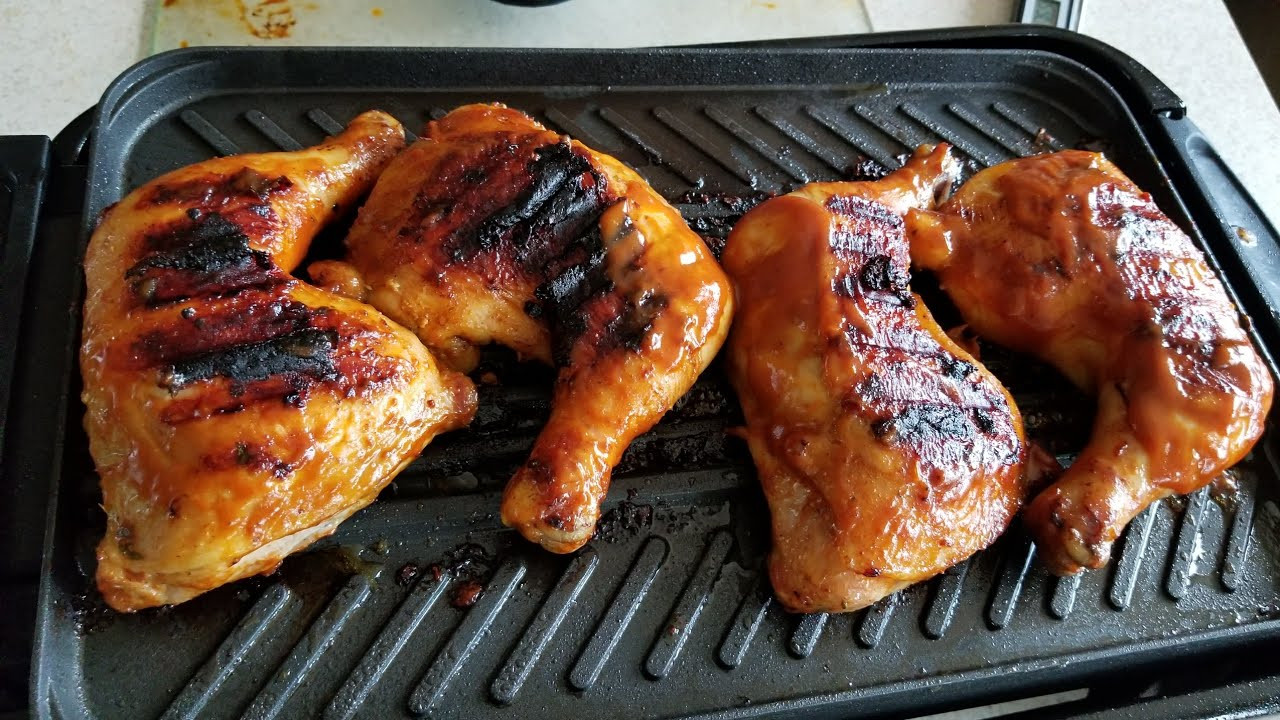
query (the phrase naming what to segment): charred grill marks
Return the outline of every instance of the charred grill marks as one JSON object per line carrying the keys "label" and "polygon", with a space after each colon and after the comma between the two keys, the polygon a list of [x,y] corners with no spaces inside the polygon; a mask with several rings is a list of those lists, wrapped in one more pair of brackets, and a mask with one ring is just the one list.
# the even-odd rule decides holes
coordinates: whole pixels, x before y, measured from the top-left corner
{"label": "charred grill marks", "polygon": [[534,294],[541,302],[553,304],[553,317],[563,320],[564,310],[574,311],[592,296],[611,291],[613,286],[605,271],[604,263],[606,255],[598,228],[582,238],[581,252],[586,258],[578,263],[570,265],[540,285]]}
{"label": "charred grill marks", "polygon": [[881,203],[854,195],[833,195],[826,203],[826,208],[849,222],[853,236],[868,236],[879,237],[892,233],[901,232],[905,224],[903,220],[889,208]]}
{"label": "charred grill marks", "polygon": [[594,173],[589,161],[575,153],[566,141],[539,149],[529,168],[533,183],[517,201],[504,210],[489,217],[477,232],[477,243],[483,249],[490,249],[498,243],[504,233],[510,232],[510,242],[519,250],[534,250],[532,254],[526,252],[525,265],[537,255],[541,245],[561,245],[580,234],[585,221],[594,220],[603,209],[603,199],[598,191],[603,188],[603,181]]}
{"label": "charred grill marks", "polygon": [[[951,358],[945,353],[931,354],[909,354],[915,362],[895,361],[885,355],[885,366],[889,375],[905,372],[908,364],[926,372],[941,370],[944,377],[954,381],[953,390],[945,390],[945,384],[937,388],[945,394],[956,393],[964,399],[950,402],[927,402],[895,395],[895,383],[874,372],[857,384],[849,404],[851,409],[863,408],[882,417],[874,425],[877,437],[888,440],[901,437],[906,443],[923,437],[919,431],[927,425],[937,431],[932,436],[972,437],[974,428],[982,434],[991,435],[998,429],[1000,417],[1007,413],[1008,407],[1002,396],[985,391],[980,383],[968,381],[970,374],[977,370],[973,365],[957,358]],[[947,367],[968,367],[968,372],[958,376],[947,373]],[[964,422],[965,428],[961,431],[957,422]]]}
{"label": "charred grill marks", "polygon": [[996,423],[990,412],[981,408],[973,408],[972,413],[975,424],[980,431],[987,434],[992,433],[996,428]]}
{"label": "charred grill marks", "polygon": [[[275,225],[272,209],[258,202],[290,185],[286,178],[269,179],[251,171],[241,171],[219,185],[203,181],[158,190],[153,202],[196,200],[217,205],[228,213],[191,208],[184,219],[148,239],[151,250],[125,273],[136,293],[149,306],[196,299],[204,301],[169,310],[157,310],[169,319],[128,346],[126,363],[134,369],[158,369],[158,384],[173,394],[197,382],[224,378],[231,401],[187,399],[186,405],[172,407],[165,418],[176,421],[213,409],[219,412],[242,410],[243,404],[275,396],[288,404],[301,405],[313,383],[370,380],[388,377],[389,365],[379,361],[366,362],[354,357],[338,362],[341,345],[360,331],[323,307],[311,308],[286,294],[294,281],[276,265],[270,255],[251,246],[260,224]],[[252,204],[236,206],[237,198],[248,198]]]}
{"label": "charred grill marks", "polygon": [[547,315],[552,333],[553,359],[559,365],[568,364],[569,355],[575,342],[587,329],[587,322],[581,310],[589,300],[606,295],[614,290],[614,286],[606,271],[605,264],[606,254],[598,227],[580,239],[580,253],[586,255],[585,260],[568,266],[541,284],[535,291],[537,314],[529,313],[533,317]]}
{"label": "charred grill marks", "polygon": [[831,237],[831,252],[848,266],[848,272],[833,279],[833,289],[838,296],[884,302],[908,308],[914,307],[914,298],[909,290],[909,262],[904,252],[894,253],[896,246],[900,246],[904,225],[903,220],[881,203],[854,196],[832,196],[825,206],[841,220]]}
{"label": "charred grill marks", "polygon": [[522,271],[533,273],[559,272],[582,260],[582,253],[575,252],[579,240],[598,219],[608,203],[606,180],[566,141],[537,148],[522,177],[531,178],[531,183],[507,206],[489,214],[472,231],[462,227],[444,242],[444,250],[452,262],[465,262],[479,254],[509,248],[513,258]]}
{"label": "charred grill marks", "polygon": [[174,363],[198,355],[221,351],[231,346],[259,342],[275,338],[287,333],[312,327],[316,319],[327,314],[327,308],[314,309],[293,300],[247,294],[226,305],[197,314],[193,308],[187,308],[180,312],[180,317],[187,322],[169,324],[164,329],[149,332],[133,344],[131,362],[134,367],[145,368]]}
{"label": "charred grill marks", "polygon": [[271,340],[289,333],[312,327],[330,313],[326,307],[311,308],[296,301],[251,292],[240,296],[227,304],[210,308],[199,314],[189,307],[178,314],[186,322],[169,324],[163,329],[147,333],[131,347],[132,356],[129,360],[133,368],[142,369],[172,364],[197,356],[223,351],[230,347]]}
{"label": "charred grill marks", "polygon": [[[282,479],[291,474],[294,469],[292,464],[272,454],[268,448],[243,442],[236,442],[232,450],[229,460],[237,466],[251,468],[260,472],[268,473],[277,479]],[[205,456],[204,460],[207,466],[214,470],[225,469],[229,464],[221,458]]]}
{"label": "charred grill marks", "polygon": [[[615,278],[610,277],[607,260],[611,248],[620,247],[637,229],[627,220],[622,222],[615,237],[603,238],[599,226],[601,216],[616,200],[609,192],[606,179],[567,139],[537,148],[521,173],[494,171],[493,175],[528,179],[528,184],[510,203],[473,224],[458,227],[441,243],[447,258],[454,263],[466,263],[487,252],[516,271],[541,281],[524,310],[531,317],[545,319],[551,329],[553,361],[567,366],[572,348],[587,334],[592,334],[595,348],[624,347],[637,350],[655,318],[667,304],[665,296],[649,291],[628,294],[615,285]],[[462,196],[443,202],[454,207],[471,207],[477,203]],[[640,256],[621,268],[624,273],[640,270]],[[461,193],[486,192],[485,188],[465,188]],[[508,162],[521,162],[513,151]]]}
{"label": "charred grill marks", "polygon": [[951,355],[947,353],[939,353],[938,358],[944,373],[947,377],[957,381],[963,381],[975,372],[976,368],[973,364]]}
{"label": "charred grill marks", "polygon": [[869,291],[885,291],[899,293],[904,291],[908,288],[909,277],[906,271],[893,262],[891,257],[884,255],[877,255],[868,259],[858,276],[862,288]]}
{"label": "charred grill marks", "polygon": [[871,428],[875,437],[883,442],[912,448],[925,464],[938,468],[948,467],[954,463],[981,463],[994,461],[1006,464],[1018,462],[1023,449],[1008,421],[1008,407],[1002,398],[992,396],[992,406],[985,407],[943,402],[924,402],[899,399],[889,404],[888,413],[872,424]]}
{"label": "charred grill marks", "polygon": [[[838,219],[830,240],[830,250],[841,269],[831,283],[836,296],[855,300],[870,323],[849,322],[842,336],[857,355],[876,358],[867,365],[881,368],[859,382],[845,404],[849,411],[870,414],[872,432],[880,441],[916,448],[924,461],[936,467],[977,460],[969,452],[983,438],[999,441],[1016,436],[1007,421],[1008,405],[1005,398],[984,383],[973,363],[952,355],[920,329],[914,316],[915,299],[910,290],[909,263],[905,251],[903,220],[881,203],[854,196],[833,196],[825,205]],[[999,449],[1006,462],[1016,462],[1021,448],[1017,442]],[[904,383],[915,390],[915,396],[903,395]]]}
{"label": "charred grill marks", "polygon": [[137,276],[149,269],[169,269],[173,270],[215,272],[242,264],[250,260],[264,268],[271,264],[268,254],[250,248],[249,240],[241,228],[227,220],[219,213],[202,214],[194,212],[188,214],[194,223],[187,228],[169,234],[177,241],[170,249],[156,251],[139,261],[126,274],[127,278]]}
{"label": "charred grill marks", "polygon": [[236,387],[282,375],[296,379],[333,380],[338,378],[333,359],[338,340],[337,332],[313,328],[297,330],[259,343],[248,343],[202,354],[172,363],[161,372],[160,383],[173,393],[191,383],[216,377],[228,378]]}
{"label": "charred grill marks", "polygon": [[249,238],[242,228],[216,212],[203,214],[191,212],[191,220],[167,231],[164,237],[164,249],[152,252],[133,265],[125,275],[140,300],[152,306],[195,297],[224,294],[248,287],[258,287],[286,282],[288,277],[275,267],[269,255],[250,246]]}
{"label": "charred grill marks", "polygon": [[954,405],[944,404],[919,403],[907,406],[903,411],[892,417],[873,424],[873,431],[877,437],[883,440],[910,445],[936,441],[946,438],[966,439],[973,436],[973,428],[965,410]]}
{"label": "charred grill marks", "polygon": [[[570,351],[585,334],[594,333],[594,348],[605,350],[620,347],[635,351],[640,349],[642,341],[656,318],[669,304],[666,297],[650,288],[637,292],[629,292],[617,287],[608,274],[606,263],[607,254],[623,245],[637,230],[629,218],[624,218],[614,236],[604,241],[597,224],[583,237],[580,246],[587,259],[579,264],[568,266],[538,287],[535,294],[541,304],[537,312],[543,312],[543,305],[551,307],[549,316],[553,348],[553,359],[559,366],[568,364]],[[622,273],[638,272],[643,265],[643,250],[640,255],[620,264]],[[592,312],[601,308],[605,312]]]}
{"label": "charred grill marks", "polygon": [[668,301],[666,296],[647,289],[638,298],[628,299],[625,304],[625,311],[612,321],[606,331],[606,336],[621,346],[637,352],[641,348],[641,342],[648,332],[657,316],[667,307]]}

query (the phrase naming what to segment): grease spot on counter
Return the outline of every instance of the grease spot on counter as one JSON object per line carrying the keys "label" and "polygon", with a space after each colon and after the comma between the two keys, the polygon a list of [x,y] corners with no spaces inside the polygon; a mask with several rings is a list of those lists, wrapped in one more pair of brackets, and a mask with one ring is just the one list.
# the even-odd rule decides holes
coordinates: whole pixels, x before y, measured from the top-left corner
{"label": "grease spot on counter", "polygon": [[294,11],[288,0],[236,0],[241,19],[255,37],[266,39],[288,38],[296,22]]}

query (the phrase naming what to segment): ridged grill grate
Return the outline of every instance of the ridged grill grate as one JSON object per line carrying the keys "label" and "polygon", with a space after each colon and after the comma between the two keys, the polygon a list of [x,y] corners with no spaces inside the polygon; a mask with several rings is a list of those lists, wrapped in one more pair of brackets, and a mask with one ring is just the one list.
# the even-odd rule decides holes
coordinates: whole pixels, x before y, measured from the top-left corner
{"label": "ridged grill grate", "polygon": [[[81,612],[74,672],[84,679],[77,702],[99,717],[536,717],[723,712],[726,718],[815,698],[865,712],[895,705],[856,706],[873,698],[902,703],[940,677],[957,682],[1000,668],[1044,669],[1071,655],[1221,630],[1276,615],[1277,538],[1255,527],[1255,514],[1280,515],[1259,481],[1274,471],[1257,456],[1239,470],[1240,493],[1224,501],[1203,490],[1184,501],[1159,502],[1131,523],[1108,569],[1069,579],[1052,578],[1036,563],[1033,544],[1016,528],[994,546],[934,579],[850,615],[788,616],[773,601],[762,569],[768,546],[767,513],[744,446],[724,433],[740,420],[732,394],[716,366],[661,424],[633,445],[616,474],[603,534],[573,557],[550,556],[516,541],[496,518],[500,489],[527,452],[547,412],[549,371],[517,365],[501,352],[487,356],[481,370],[495,370],[500,384],[480,386],[481,408],[471,429],[439,438],[373,506],[346,523],[322,550],[289,560],[279,576],[238,584],[170,610],[117,617],[94,608]],[[924,83],[862,89],[626,89],[559,95],[535,91],[366,93],[342,91],[274,95],[248,91],[192,100],[143,131],[121,176],[127,189],[165,170],[213,155],[311,145],[365,107],[384,105],[413,129],[461,102],[499,99],[635,166],[716,245],[752,195],[894,167],[920,142],[950,141],[972,169],[1014,157],[1101,139],[1141,183],[1156,174],[1117,109],[1098,98],[1092,79],[1068,66],[1048,74],[1041,88],[1015,79],[1042,70],[1039,60],[1010,79],[963,88]],[[1066,447],[1087,434],[1090,408],[1058,378],[1018,358],[995,352],[983,359],[1012,387],[1034,436]],[[102,520],[82,510],[94,523],[72,534],[86,573]],[[93,492],[77,426],[71,436],[75,482]],[[480,549],[479,569],[449,567],[449,559],[470,543]],[[456,607],[460,585],[479,580],[485,591],[471,607]]]}

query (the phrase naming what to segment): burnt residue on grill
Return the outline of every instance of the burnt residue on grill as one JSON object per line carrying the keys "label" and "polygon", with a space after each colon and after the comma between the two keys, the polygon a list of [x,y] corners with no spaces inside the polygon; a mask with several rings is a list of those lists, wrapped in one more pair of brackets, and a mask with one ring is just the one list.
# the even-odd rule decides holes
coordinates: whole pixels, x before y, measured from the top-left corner
{"label": "burnt residue on grill", "polygon": [[450,596],[450,604],[454,607],[460,609],[465,609],[474,605],[480,598],[483,594],[485,589],[483,584],[477,580],[469,579],[461,582],[455,587]]}
{"label": "burnt residue on grill", "polygon": [[457,578],[472,579],[477,579],[488,575],[495,564],[495,557],[488,552],[483,546],[470,542],[465,542],[447,551],[440,560],[430,565],[428,569],[437,579],[446,574]]}
{"label": "burnt residue on grill", "polygon": [[654,513],[652,505],[633,502],[637,492],[633,489],[628,491],[627,499],[603,514],[596,526],[593,540],[614,543],[626,540],[637,535],[652,526]]}
{"label": "burnt residue on grill", "polygon": [[410,562],[405,562],[397,571],[395,575],[395,579],[398,585],[402,587],[408,587],[414,583],[422,572],[422,568],[417,564]]}
{"label": "burnt residue on grill", "polygon": [[689,468],[701,468],[736,464],[740,458],[731,448],[728,435],[722,431],[702,434],[680,435],[673,437],[655,437],[641,436],[629,446],[615,469],[616,474],[627,474],[643,472],[661,472],[666,468],[674,467]]}
{"label": "burnt residue on grill", "polygon": [[[427,566],[426,571],[430,573],[434,581],[438,582],[446,578],[452,578],[456,583],[450,592],[449,598],[451,606],[461,609],[469,608],[477,602],[485,590],[484,583],[496,565],[496,557],[492,555],[482,546],[476,543],[466,542],[448,550],[440,560]],[[412,572],[412,578],[401,582],[402,585],[410,584],[420,571],[417,565],[410,563],[402,567],[398,574],[398,582],[402,576]]]}
{"label": "burnt residue on grill", "polygon": [[705,192],[700,190],[689,190],[673,200],[690,226],[703,240],[718,259],[722,254],[727,236],[735,224],[745,213],[766,200],[776,196],[773,192],[759,191],[743,194]]}
{"label": "burnt residue on grill", "polygon": [[685,420],[696,418],[728,418],[732,421],[737,421],[741,411],[732,390],[722,376],[719,364],[715,362],[709,371],[683,396],[676,402],[668,416],[674,419]]}
{"label": "burnt residue on grill", "polygon": [[766,200],[775,197],[775,193],[764,191],[756,191],[744,194],[711,192],[699,190],[689,190],[677,197],[674,202],[681,205],[694,205],[698,206],[717,205],[722,206],[731,213],[740,216]]}
{"label": "burnt residue on grill", "polygon": [[878,162],[864,155],[859,154],[846,166],[842,175],[844,180],[858,182],[879,180],[889,173],[890,169]]}

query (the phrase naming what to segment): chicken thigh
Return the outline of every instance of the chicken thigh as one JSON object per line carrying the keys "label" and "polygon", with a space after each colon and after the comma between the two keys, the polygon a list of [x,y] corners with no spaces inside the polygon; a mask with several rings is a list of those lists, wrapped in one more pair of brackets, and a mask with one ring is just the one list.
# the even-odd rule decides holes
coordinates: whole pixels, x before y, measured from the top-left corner
{"label": "chicken thigh", "polygon": [[740,310],[728,344],[729,371],[746,415],[745,435],[770,506],[774,541],[768,568],[776,595],[785,608],[800,612],[857,610],[907,586],[933,576],[990,544],[1007,526],[1024,499],[1022,419],[1006,390],[972,357],[942,331],[918,297],[909,291],[909,258],[902,217],[911,207],[928,207],[952,185],[957,169],[946,145],[919,151],[906,166],[878,182],[815,183],[764,203],[742,218],[729,236],[723,260],[737,293]]}
{"label": "chicken thigh", "polygon": [[553,552],[574,552],[592,537],[612,470],[633,438],[649,429],[686,392],[717,352],[728,330],[733,302],[728,281],[711,253],[680,215],[634,172],[616,160],[539,125],[523,113],[498,105],[469,105],[429,124],[424,138],[400,155],[381,177],[348,236],[349,260],[314,264],[311,274],[330,287],[356,293],[412,330],[456,369],[469,370],[476,364],[480,346],[495,342],[558,368],[551,415],[525,463],[508,483],[502,506],[502,521]]}
{"label": "chicken thigh", "polygon": [[1124,526],[1147,505],[1165,496],[1199,489],[1244,456],[1260,436],[1272,400],[1272,377],[1240,324],[1237,311],[1192,241],[1136,186],[1100,153],[1067,151],[1011,161],[979,172],[936,212],[914,213],[908,220],[915,263],[934,270],[971,327],[994,342],[1043,358],[1099,400],[1092,438],[1068,470],[1030,503],[1025,519],[1046,565],[1059,575],[1102,566]]}
{"label": "chicken thigh", "polygon": [[299,282],[288,273],[299,263],[316,231],[371,187],[378,173],[404,145],[404,131],[394,119],[378,111],[359,115],[342,134],[306,151],[225,157],[184,167],[143,185],[105,212],[85,251],[86,294],[81,362],[90,449],[100,474],[108,529],[98,548],[97,585],[110,606],[125,611],[183,601],[229,581],[273,570],[285,556],[328,534],[375,496],[438,433],[469,422],[475,406],[474,389],[465,377],[440,367],[415,336],[364,304]]}

